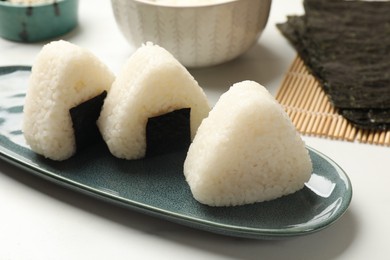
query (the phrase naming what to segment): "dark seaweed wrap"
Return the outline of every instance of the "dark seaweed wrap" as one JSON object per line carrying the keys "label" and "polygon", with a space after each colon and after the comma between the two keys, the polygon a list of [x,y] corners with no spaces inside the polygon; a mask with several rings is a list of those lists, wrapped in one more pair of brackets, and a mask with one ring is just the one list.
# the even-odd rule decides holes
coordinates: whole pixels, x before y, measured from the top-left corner
{"label": "dark seaweed wrap", "polygon": [[342,115],[358,127],[368,129],[390,129],[390,1],[373,2],[332,0],[304,0],[305,16],[289,16],[286,23],[276,25],[280,30],[291,42],[311,72],[320,82],[329,97],[331,102],[339,111]]}
{"label": "dark seaweed wrap", "polygon": [[103,140],[99,130],[96,124],[98,118],[105,99],[107,95],[107,91],[103,91],[102,93],[70,109],[70,114],[72,121],[76,143],[76,147],[77,151],[84,149],[91,145]]}
{"label": "dark seaweed wrap", "polygon": [[187,150],[191,142],[191,131],[190,116],[191,108],[183,108],[158,116],[149,118],[146,127],[146,139],[147,145],[145,157],[149,157],[182,150]]}

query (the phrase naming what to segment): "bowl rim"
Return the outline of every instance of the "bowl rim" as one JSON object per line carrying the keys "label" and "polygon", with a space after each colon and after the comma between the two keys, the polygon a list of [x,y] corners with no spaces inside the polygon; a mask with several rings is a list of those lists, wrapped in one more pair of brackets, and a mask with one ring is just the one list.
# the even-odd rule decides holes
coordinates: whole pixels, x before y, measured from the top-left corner
{"label": "bowl rim", "polygon": [[0,6],[4,6],[14,8],[18,8],[35,7],[50,6],[54,4],[55,3],[60,4],[58,3],[64,2],[69,0],[53,0],[51,1],[50,1],[42,3],[31,4],[21,3],[12,3],[8,1],[0,1]]}
{"label": "bowl rim", "polygon": [[239,2],[241,0],[224,0],[221,2],[211,3],[191,4],[180,5],[176,4],[162,3],[154,2],[150,0],[130,0],[141,4],[152,6],[161,7],[167,7],[180,9],[183,8],[196,8],[207,7],[223,5],[230,4],[235,2]]}

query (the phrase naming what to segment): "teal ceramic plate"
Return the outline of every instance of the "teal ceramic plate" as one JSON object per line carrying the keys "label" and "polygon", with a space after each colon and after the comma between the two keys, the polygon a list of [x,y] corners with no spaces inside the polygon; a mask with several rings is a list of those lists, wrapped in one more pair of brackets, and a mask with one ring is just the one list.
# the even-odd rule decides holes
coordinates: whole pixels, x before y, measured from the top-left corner
{"label": "teal ceramic plate", "polygon": [[203,205],[194,200],[182,172],[183,164],[186,155],[185,151],[165,155],[143,160],[129,161],[118,159],[111,155],[104,144],[98,144],[80,152],[71,159],[61,162],[55,162],[41,157],[32,152],[25,143],[21,130],[22,110],[29,71],[30,67],[1,67],[0,72],[0,158],[13,164],[33,174],[74,190],[151,215],[199,229],[226,235],[249,238],[270,239],[289,237],[307,234],[323,229],[333,223],[341,217],[348,207],[352,197],[352,188],[348,177],[338,165],[322,154],[308,147],[314,166],[313,176],[303,189],[293,194],[272,201],[243,206],[215,208]]}

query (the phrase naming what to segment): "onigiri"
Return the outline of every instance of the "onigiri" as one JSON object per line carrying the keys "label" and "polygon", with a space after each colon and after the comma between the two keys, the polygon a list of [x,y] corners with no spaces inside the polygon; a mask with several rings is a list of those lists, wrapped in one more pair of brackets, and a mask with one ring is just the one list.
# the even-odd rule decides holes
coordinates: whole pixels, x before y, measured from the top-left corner
{"label": "onigiri", "polygon": [[312,163],[303,141],[281,106],[269,93],[264,87],[254,81],[244,81],[233,85],[227,92],[222,95],[207,118],[203,120],[193,141],[189,148],[184,165],[184,174],[195,199],[204,204],[212,206],[231,206],[247,204],[275,199],[300,190],[309,179],[312,171]]}
{"label": "onigiri", "polygon": [[139,159],[145,157],[147,147],[146,128],[149,119],[186,108],[190,109],[190,141],[192,140],[201,122],[208,114],[210,109],[206,95],[193,77],[182,64],[163,48],[152,43],[146,43],[138,49],[126,62],[114,82],[105,100],[100,117],[97,122],[101,133],[111,153],[118,158],[129,159]]}
{"label": "onigiri", "polygon": [[[61,40],[52,42],[44,46],[38,55],[33,65],[25,100],[23,123],[22,130],[27,143],[33,151],[46,157],[55,160],[65,160],[72,156],[76,151],[76,139],[71,116],[70,110],[85,102],[94,98],[109,90],[114,79],[113,73],[93,54],[89,51],[85,49],[65,41]],[[98,132],[97,127],[95,122],[95,128]]]}

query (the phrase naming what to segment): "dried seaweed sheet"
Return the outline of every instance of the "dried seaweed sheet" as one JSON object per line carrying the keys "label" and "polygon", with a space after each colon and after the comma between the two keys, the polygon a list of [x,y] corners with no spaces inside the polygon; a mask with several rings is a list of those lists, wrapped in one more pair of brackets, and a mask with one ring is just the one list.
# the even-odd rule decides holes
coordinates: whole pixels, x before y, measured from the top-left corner
{"label": "dried seaweed sheet", "polygon": [[304,0],[305,16],[290,16],[286,23],[276,25],[280,30],[292,43],[310,70],[319,80],[333,105],[338,108],[340,113],[358,127],[370,129],[390,129],[390,1],[377,2],[330,0]]}

